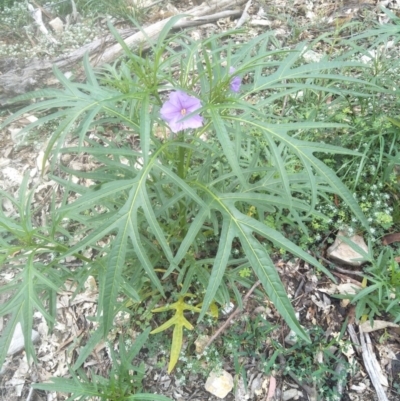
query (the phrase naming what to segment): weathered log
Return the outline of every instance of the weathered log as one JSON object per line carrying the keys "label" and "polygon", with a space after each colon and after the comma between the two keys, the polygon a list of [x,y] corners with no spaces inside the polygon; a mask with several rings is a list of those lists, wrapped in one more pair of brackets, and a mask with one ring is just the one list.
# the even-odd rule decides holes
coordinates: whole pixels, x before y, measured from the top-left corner
{"label": "weathered log", "polygon": [[[4,105],[7,101],[15,96],[40,88],[56,85],[57,81],[54,77],[51,70],[53,65],[57,66],[64,73],[78,66],[86,53],[88,53],[92,66],[96,67],[112,62],[124,54],[121,46],[111,34],[87,44],[70,53],[52,60],[44,60],[34,59],[27,61],[16,58],[8,58],[0,60],[0,106]],[[200,5],[186,12],[183,17],[174,24],[174,30],[187,28],[212,22],[225,17],[237,17],[241,15],[240,6],[244,4],[247,0],[209,0]],[[133,50],[140,46],[145,51],[147,39],[156,40],[161,31],[172,17],[168,17],[146,27],[141,31],[131,28],[118,31],[126,44]]]}

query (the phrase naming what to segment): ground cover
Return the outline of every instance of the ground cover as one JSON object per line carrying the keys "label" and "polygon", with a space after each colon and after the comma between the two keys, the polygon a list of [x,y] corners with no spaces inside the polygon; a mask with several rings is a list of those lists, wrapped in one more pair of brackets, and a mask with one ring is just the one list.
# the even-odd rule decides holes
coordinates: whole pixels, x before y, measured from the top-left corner
{"label": "ground cover", "polygon": [[[158,399],[216,399],[203,389],[210,371],[232,373],[235,387],[225,399],[385,399],[378,388],[382,383],[389,399],[397,399],[399,384],[397,373],[399,274],[398,230],[399,226],[398,53],[399,23],[395,13],[369,4],[336,6],[319,3],[272,4],[252,2],[247,23],[235,31],[236,20],[222,20],[216,25],[171,34],[171,27],[182,17],[174,17],[146,53],[125,50],[125,58],[96,72],[85,59],[86,82],[76,82],[57,71],[58,87],[24,95],[3,109],[1,249],[2,261],[2,378],[4,399],[67,399],[67,393],[74,399]],[[362,235],[368,244],[366,250],[350,244],[366,264],[351,267],[330,260],[327,250],[339,231],[345,236]],[[104,18],[99,30],[110,29],[116,37],[122,3],[112,11],[102,1],[91,11]],[[13,331],[20,321],[26,339],[24,352],[6,357]],[[145,26],[160,10],[149,15],[147,8],[137,6],[125,11]],[[9,56],[17,30],[9,26],[5,56]],[[171,14],[189,9],[191,4],[169,4]],[[95,21],[77,1],[76,7],[91,27]],[[29,341],[32,328],[40,334],[38,344]],[[114,13],[113,24],[106,25],[105,13]],[[12,9],[3,11],[15,16],[22,12]],[[62,17],[71,10],[57,10]]]}

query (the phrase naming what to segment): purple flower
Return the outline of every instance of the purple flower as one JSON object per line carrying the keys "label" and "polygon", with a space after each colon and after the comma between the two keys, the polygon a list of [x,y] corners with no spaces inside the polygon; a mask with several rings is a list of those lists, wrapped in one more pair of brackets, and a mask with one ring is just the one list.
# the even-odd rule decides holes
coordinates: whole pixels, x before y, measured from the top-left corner
{"label": "purple flower", "polygon": [[201,108],[201,103],[199,99],[190,96],[184,92],[178,90],[170,93],[169,100],[164,103],[160,111],[161,118],[167,122],[172,132],[176,133],[187,128],[197,128],[203,126],[203,119],[199,114],[195,114],[184,120],[185,116],[190,114]]}
{"label": "purple flower", "polygon": [[[234,76],[230,81],[230,89],[234,92],[239,92],[241,84],[241,78],[238,76]],[[234,67],[230,67],[229,72],[229,74],[233,74],[236,71]]]}

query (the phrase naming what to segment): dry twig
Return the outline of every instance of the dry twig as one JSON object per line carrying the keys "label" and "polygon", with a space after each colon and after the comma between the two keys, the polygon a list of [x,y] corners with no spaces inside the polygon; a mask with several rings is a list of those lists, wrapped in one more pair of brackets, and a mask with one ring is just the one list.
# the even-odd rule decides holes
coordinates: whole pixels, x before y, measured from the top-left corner
{"label": "dry twig", "polygon": [[[241,308],[237,307],[235,310],[228,318],[217,330],[209,340],[205,346],[206,349],[223,331],[224,331],[235,316],[239,314],[242,310]],[[243,299],[243,305],[244,307],[247,301],[250,296],[254,291],[254,290],[262,283],[258,280],[250,289],[246,294]]]}
{"label": "dry twig", "polygon": [[238,21],[235,27],[236,29],[240,27],[249,19],[248,10],[250,8],[252,1],[253,0],[248,0],[248,1],[245,7],[240,19]]}
{"label": "dry twig", "polygon": [[382,373],[380,366],[372,349],[371,341],[368,333],[364,333],[360,326],[360,336],[362,351],[362,355],[365,367],[368,374],[375,389],[379,401],[388,401],[388,399],[381,381],[386,378]]}

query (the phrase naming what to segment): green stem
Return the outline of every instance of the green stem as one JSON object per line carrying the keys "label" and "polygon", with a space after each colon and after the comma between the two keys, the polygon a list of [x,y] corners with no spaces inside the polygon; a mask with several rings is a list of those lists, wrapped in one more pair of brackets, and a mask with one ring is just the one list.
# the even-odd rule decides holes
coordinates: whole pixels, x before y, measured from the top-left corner
{"label": "green stem", "polygon": [[[178,170],[177,172],[179,177],[183,180],[185,180],[187,172],[186,165],[185,167],[185,162],[186,148],[182,146],[179,146],[178,151]],[[184,201],[180,201],[179,204],[179,218],[181,231],[184,236],[184,232],[186,229],[186,205]],[[184,135],[183,133],[179,136],[178,140],[182,142],[184,141]]]}
{"label": "green stem", "polygon": [[[186,149],[182,146],[181,145],[178,149],[178,175],[181,179],[185,179],[186,174],[185,167],[185,157]],[[183,140],[182,136],[180,139],[181,140]]]}

